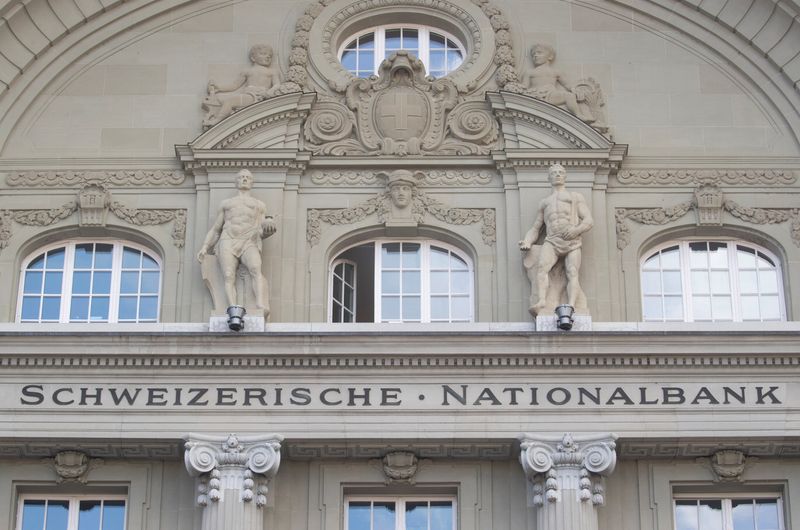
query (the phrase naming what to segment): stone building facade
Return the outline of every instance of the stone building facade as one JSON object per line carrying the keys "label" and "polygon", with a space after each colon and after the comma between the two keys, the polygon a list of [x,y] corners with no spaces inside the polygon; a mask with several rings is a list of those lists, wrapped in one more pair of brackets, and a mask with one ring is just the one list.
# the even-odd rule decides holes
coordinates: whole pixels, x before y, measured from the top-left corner
{"label": "stone building facade", "polygon": [[[800,523],[800,202],[800,5],[769,0],[688,1],[334,0],[0,0],[0,507],[0,527],[18,530],[445,530],[788,530]],[[567,304],[575,310],[570,330],[559,329],[554,309]],[[231,331],[231,308],[244,308],[243,330]]]}

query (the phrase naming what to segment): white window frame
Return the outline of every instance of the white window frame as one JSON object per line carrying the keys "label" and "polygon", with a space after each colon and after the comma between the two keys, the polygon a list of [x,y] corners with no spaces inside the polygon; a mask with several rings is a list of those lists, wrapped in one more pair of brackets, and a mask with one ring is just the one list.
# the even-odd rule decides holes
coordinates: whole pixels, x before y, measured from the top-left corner
{"label": "white window frame", "polygon": [[[54,249],[65,248],[61,296],[60,313],[58,323],[118,323],[118,316],[120,297],[123,249],[127,247],[143,252],[157,263],[159,275],[159,284],[157,294],[157,309],[155,322],[160,322],[161,299],[164,277],[162,259],[155,253],[146,247],[124,240],[99,238],[95,239],[81,239],[64,240],[47,246],[38,248],[23,260],[20,273],[16,315],[15,319],[17,323],[22,322],[22,309],[25,277],[29,264],[39,256]],[[107,321],[71,322],[69,316],[71,305],[75,247],[81,244],[112,244],[111,282],[109,296],[109,316]],[[138,314],[136,322],[127,320],[122,323],[138,323]],[[49,323],[52,321],[45,321],[41,323]]]}
{"label": "white window frame", "polygon": [[[373,63],[373,74],[377,73],[380,65],[385,58],[386,49],[385,42],[385,30],[400,29],[414,29],[418,31],[419,50],[418,57],[425,66],[426,72],[430,72],[430,33],[436,33],[455,43],[462,56],[462,64],[467,59],[466,49],[461,41],[450,33],[435,27],[413,24],[392,24],[372,27],[349,36],[341,45],[337,53],[337,58],[341,61],[344,51],[349,43],[367,34],[374,33],[374,40],[375,46]],[[444,75],[449,75],[453,70]]]}
{"label": "white window frame", "polygon": [[[345,311],[352,312],[353,318],[352,323],[356,323],[357,307],[357,283],[358,265],[354,260],[338,258],[333,261],[331,265],[331,269],[329,285],[329,293],[328,297],[329,303],[329,320],[333,323],[344,323],[342,322],[333,322],[333,308],[336,303],[334,296],[334,278],[336,267],[341,264],[348,265],[352,265],[353,269],[352,298],[352,308],[345,308],[342,300],[341,306],[343,315]],[[341,279],[343,288],[347,285],[343,276]]]}
{"label": "white window frame", "polygon": [[763,499],[776,500],[778,516],[779,530],[786,530],[784,506],[783,508],[782,494],[765,492],[765,493],[742,492],[740,493],[734,493],[716,494],[710,493],[706,494],[680,493],[673,494],[672,509],[673,525],[673,529],[677,530],[677,501],[685,500],[698,501],[721,501],[722,505],[723,525],[723,530],[733,530],[732,505],[732,500],[754,500]]}
{"label": "white window frame", "polygon": [[[69,501],[67,530],[77,530],[79,519],[79,504],[81,500],[102,501],[116,501],[121,500],[125,502],[123,523],[123,530],[127,529],[128,515],[128,499],[126,495],[95,495],[91,494],[71,495],[28,494],[23,494],[19,496],[17,508],[17,513],[15,530],[22,530],[22,524],[23,508],[25,500],[62,501]],[[46,527],[46,516],[45,518],[45,529]]]}
{"label": "white window frame", "polygon": [[[644,310],[645,297],[644,276],[644,263],[655,254],[669,247],[678,246],[683,308],[683,322],[694,322],[694,310],[692,298],[690,248],[690,243],[710,243],[717,242],[727,244],[727,256],[732,306],[732,320],[712,320],[712,322],[743,322],[741,311],[741,294],[739,284],[739,268],[737,260],[736,246],[739,245],[750,248],[765,255],[775,263],[780,317],[778,321],[787,321],[786,306],[781,260],[770,251],[760,246],[747,241],[737,239],[721,237],[722,238],[697,238],[673,240],[649,249],[640,260],[639,265],[640,299],[642,320],[649,322],[670,322],[675,320],[659,319],[645,319]],[[760,322],[756,320],[749,320],[745,322]],[[661,294],[663,299],[663,288]]]}
{"label": "white window frame", "polygon": [[[384,321],[381,313],[382,279],[382,255],[381,250],[384,244],[391,243],[413,243],[420,244],[421,255],[420,268],[421,276],[420,297],[421,301],[420,314],[420,323],[431,323],[431,295],[430,276],[431,270],[430,259],[431,245],[447,249],[465,261],[470,279],[469,292],[469,314],[467,322],[474,322],[474,265],[467,255],[457,248],[440,241],[407,239],[397,238],[399,239],[379,239],[374,241],[375,246],[374,269],[374,323],[417,323],[416,321],[394,320]],[[440,323],[446,323],[443,321],[436,321]]]}
{"label": "white window frame", "polygon": [[408,502],[415,502],[422,501],[426,502],[449,501],[452,505],[452,521],[453,525],[452,530],[458,530],[458,515],[457,499],[455,495],[415,495],[411,496],[361,495],[347,495],[344,499],[344,530],[349,530],[349,502],[396,502],[395,519],[395,530],[403,530],[406,528],[405,515],[405,504]]}

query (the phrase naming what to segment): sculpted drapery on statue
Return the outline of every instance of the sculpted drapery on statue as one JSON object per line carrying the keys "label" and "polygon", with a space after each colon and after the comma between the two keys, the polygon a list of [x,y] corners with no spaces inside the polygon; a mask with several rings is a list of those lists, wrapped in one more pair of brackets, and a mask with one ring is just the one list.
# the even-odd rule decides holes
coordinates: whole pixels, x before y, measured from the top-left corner
{"label": "sculpted drapery on statue", "polygon": [[[250,195],[253,177],[250,171],[243,169],[237,175],[237,187],[239,191],[236,196],[222,201],[216,221],[208,233],[196,258],[207,267],[207,255],[216,253],[224,284],[225,295],[228,307],[244,305],[238,301],[236,285],[237,271],[240,264],[245,268],[252,284],[257,312],[263,312],[265,319],[269,314],[269,307],[266,280],[262,272],[262,239],[269,237],[278,230],[274,218],[267,215],[266,204]],[[210,282],[208,275],[204,269],[204,277]],[[243,300],[245,293],[238,293]]]}
{"label": "sculpted drapery on statue", "polygon": [[[540,202],[533,225],[519,244],[520,249],[527,252],[524,261],[532,287],[530,313],[535,316],[564,303],[570,305],[579,313],[588,313],[585,295],[580,287],[579,276],[581,257],[582,235],[593,227],[593,219],[582,194],[566,191],[566,171],[563,166],[557,164],[550,167],[548,175],[553,192]],[[542,245],[536,245],[543,227],[545,228],[545,237]]]}

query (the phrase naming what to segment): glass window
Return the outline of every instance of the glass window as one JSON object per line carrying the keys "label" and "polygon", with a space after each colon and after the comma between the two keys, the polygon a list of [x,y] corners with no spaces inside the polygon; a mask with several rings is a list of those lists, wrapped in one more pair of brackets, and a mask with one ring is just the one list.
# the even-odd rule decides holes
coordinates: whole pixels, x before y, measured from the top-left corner
{"label": "glass window", "polygon": [[780,271],[777,259],[765,250],[744,242],[732,241],[682,241],[668,244],[646,257],[642,263],[641,276],[643,319],[647,321],[776,321],[785,320],[785,314]]}
{"label": "glass window", "polygon": [[126,510],[126,500],[122,497],[115,496],[111,497],[45,497],[23,496],[20,501],[17,530],[125,530]]}
{"label": "glass window", "polygon": [[[331,281],[330,322],[473,322],[473,273],[471,263],[463,253],[446,244],[426,241],[376,241],[359,245],[341,253],[333,263]],[[353,283],[348,282],[346,263],[351,263]],[[345,307],[351,302],[350,311]],[[358,311],[354,308],[358,299]]]}
{"label": "glass window", "polygon": [[345,530],[455,530],[455,501],[451,498],[360,498],[354,497],[346,500],[345,519]]}
{"label": "glass window", "polygon": [[465,49],[456,38],[440,30],[430,29],[423,26],[379,26],[349,39],[340,51],[339,57],[344,68],[357,77],[367,77],[377,73],[380,63],[396,51],[405,50],[422,60],[428,74],[434,77],[442,77],[457,69],[463,62],[465,55]]}
{"label": "glass window", "polygon": [[161,272],[159,262],[145,250],[129,243],[108,241],[101,242],[71,241],[39,252],[23,266],[18,318],[19,322],[158,322]]}
{"label": "glass window", "polygon": [[756,497],[743,495],[726,498],[676,498],[674,502],[675,508],[675,530],[784,530],[781,499],[777,496],[762,496]]}

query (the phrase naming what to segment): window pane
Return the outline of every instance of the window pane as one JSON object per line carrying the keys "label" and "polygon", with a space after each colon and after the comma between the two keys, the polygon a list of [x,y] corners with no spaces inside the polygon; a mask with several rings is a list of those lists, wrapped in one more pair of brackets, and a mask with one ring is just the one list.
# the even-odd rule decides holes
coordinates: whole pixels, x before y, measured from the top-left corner
{"label": "window pane", "polygon": [[682,320],[684,315],[683,316],[682,296],[664,296],[664,315],[666,320]]}
{"label": "window pane", "polygon": [[140,268],[141,263],[141,257],[142,253],[139,251],[128,247],[124,247],[123,252],[122,267],[128,269],[136,269]]}
{"label": "window pane", "polygon": [[119,320],[135,320],[137,317],[137,297],[131,296],[124,296],[120,298],[118,317]]}
{"label": "window pane", "polygon": [[45,277],[44,294],[61,294],[63,277],[63,272],[46,272]]}
{"label": "window pane", "polygon": [[139,285],[139,271],[125,271],[121,273],[121,278],[120,293],[137,293]]}
{"label": "window pane", "polygon": [[431,293],[438,294],[444,294],[448,293],[449,287],[448,283],[449,279],[449,273],[445,271],[432,271],[430,274],[430,285]]}
{"label": "window pane", "polygon": [[737,246],[737,262],[739,268],[756,268],[756,261],[755,250],[747,247]]}
{"label": "window pane", "polygon": [[395,502],[375,502],[373,505],[373,530],[395,530]]}
{"label": "window pane", "polygon": [[780,303],[778,295],[760,296],[761,318],[765,320],[778,320],[781,318],[780,311]]}
{"label": "window pane", "polygon": [[43,530],[45,511],[45,505],[46,501],[42,500],[27,500],[23,502],[22,525],[21,530]]}
{"label": "window pane", "polygon": [[448,501],[436,501],[430,503],[430,530],[453,530],[453,514],[452,503]]}
{"label": "window pane", "polygon": [[40,297],[23,297],[23,300],[21,312],[21,320],[38,320],[41,301]]}
{"label": "window pane", "polygon": [[430,58],[429,65],[430,71],[445,71],[445,50],[437,51],[432,50],[430,53]]}
{"label": "window pane", "polygon": [[449,298],[446,296],[432,296],[430,305],[431,319],[434,320],[444,320],[449,319]]}
{"label": "window pane", "polygon": [[45,258],[45,254],[41,254],[31,261],[27,268],[30,269],[43,269],[44,267]]}
{"label": "window pane", "polygon": [[92,284],[92,294],[109,294],[111,287],[111,272],[99,271],[101,272],[95,272],[93,277]]}
{"label": "window pane", "polygon": [[644,262],[643,266],[643,270],[660,270],[660,254],[656,254],[649,258]]}
{"label": "window pane", "polygon": [[741,500],[734,499],[732,502],[732,510],[733,530],[756,530],[755,523],[755,517],[753,499]]}
{"label": "window pane", "polygon": [[382,268],[400,268],[400,243],[386,243],[382,245]]}
{"label": "window pane", "polygon": [[79,513],[78,530],[100,530],[100,526],[101,506],[102,502],[98,500],[82,500],[79,504]]}
{"label": "window pane", "polygon": [[105,297],[96,297],[92,298],[91,305],[91,321],[104,321],[108,320],[109,310],[109,298],[104,296]]}
{"label": "window pane", "polygon": [[664,293],[677,294],[682,293],[681,278],[681,273],[678,271],[664,271],[662,274],[663,281],[663,285]]}
{"label": "window pane", "polygon": [[418,38],[418,30],[405,28],[402,31],[402,45],[403,49],[411,51],[415,51],[419,49]]}
{"label": "window pane", "polygon": [[671,247],[662,251],[661,254],[661,267],[664,269],[680,269],[680,258],[679,253],[677,245],[676,247]]}
{"label": "window pane", "polygon": [[714,294],[726,294],[730,292],[730,286],[729,275],[728,271],[711,271],[711,292]]}
{"label": "window pane", "polygon": [[357,69],[357,52],[354,50],[347,50],[342,53],[341,62],[343,67],[347,70],[353,72]]}
{"label": "window pane", "polygon": [[723,268],[727,269],[729,267],[728,262],[727,243],[709,242],[709,250],[710,266],[713,268]]}
{"label": "window pane", "polygon": [[347,263],[343,264],[344,268],[344,278],[345,282],[351,286],[355,285],[354,284],[354,279],[355,269],[354,265]]}
{"label": "window pane", "polygon": [[722,503],[718,500],[701,500],[699,503],[699,512],[700,530],[722,530]]}
{"label": "window pane", "polygon": [[60,310],[61,296],[57,297],[43,297],[42,302],[42,311],[41,320],[58,321],[60,317]]}
{"label": "window pane", "polygon": [[642,271],[642,288],[644,294],[657,294],[661,293],[661,280],[659,272],[651,271]]}
{"label": "window pane", "polygon": [[93,244],[89,243],[87,244],[82,244],[76,245],[74,259],[74,266],[77,268],[83,268],[88,269],[92,268],[92,259],[93,251],[92,253]]}
{"label": "window pane", "polygon": [[698,518],[696,501],[676,501],[676,512],[675,516],[676,522],[676,530],[698,530]]}
{"label": "window pane", "polygon": [[86,271],[73,272],[72,293],[76,294],[87,294],[90,292],[91,278],[91,272]]}
{"label": "window pane", "polygon": [[145,254],[143,254],[142,259],[142,268],[147,269],[159,269],[159,267],[156,261],[150,257]]}
{"label": "window pane", "polygon": [[469,273],[466,271],[455,271],[451,273],[451,292],[459,294],[469,294]]}
{"label": "window pane", "polygon": [[644,296],[643,309],[644,319],[649,320],[659,320],[663,319],[662,301],[661,297],[649,296]]}
{"label": "window pane", "polygon": [[383,271],[381,277],[381,288],[383,293],[400,293],[400,272],[396,271]]}
{"label": "window pane", "polygon": [[27,294],[40,294],[42,287],[43,273],[41,272],[27,271],[25,275],[24,285],[23,292]]}
{"label": "window pane", "polygon": [[470,320],[470,301],[468,296],[459,296],[451,298],[451,319],[456,320]]}
{"label": "window pane", "polygon": [[450,266],[449,252],[445,249],[439,248],[440,247],[431,246],[430,253],[430,265],[432,269],[448,269]]}
{"label": "window pane", "polygon": [[386,50],[396,50],[400,49],[401,45],[401,31],[402,30],[398,29],[385,30],[385,46]]}
{"label": "window pane", "polygon": [[141,293],[158,293],[159,283],[159,272],[143,272],[141,278]]}
{"label": "window pane", "polygon": [[420,244],[414,243],[404,243],[402,247],[403,251],[402,256],[402,266],[405,268],[420,268]]}
{"label": "window pane", "polygon": [[714,296],[712,299],[712,312],[713,320],[717,321],[720,320],[732,320],[732,316],[731,297],[727,296]]}
{"label": "window pane", "polygon": [[442,36],[432,32],[430,34],[430,49],[432,50],[445,49],[445,38]]}
{"label": "window pane", "polygon": [[102,530],[124,530],[125,524],[125,501],[121,500],[114,501],[105,501],[104,505]]}
{"label": "window pane", "polygon": [[69,501],[63,500],[64,501],[50,501],[47,503],[46,530],[67,530],[68,518],[68,511]]}
{"label": "window pane", "polygon": [[400,300],[398,296],[382,296],[381,301],[381,316],[383,321],[394,320],[400,320]]}
{"label": "window pane", "polygon": [[758,272],[759,280],[759,285],[761,293],[777,293],[778,291],[777,272],[774,270],[762,270]]}
{"label": "window pane", "polygon": [[424,501],[416,501],[414,502],[408,501],[405,506],[406,530],[428,530],[428,503]]}
{"label": "window pane", "polygon": [[692,292],[695,294],[710,294],[710,287],[709,276],[708,271],[704,270],[697,271],[693,270],[691,273],[691,278]]}
{"label": "window pane", "polygon": [[456,50],[449,50],[447,53],[447,69],[449,73],[455,70],[460,66],[463,61],[463,57],[460,51]]}
{"label": "window pane", "polygon": [[418,321],[421,319],[420,302],[420,297],[416,296],[404,296],[402,303],[402,319],[410,321]]}
{"label": "window pane", "polygon": [[156,320],[158,313],[158,306],[157,302],[158,298],[154,296],[141,296],[139,304],[139,320]]}
{"label": "window pane", "polygon": [[777,501],[773,499],[756,499],[756,515],[758,526],[758,530],[780,530]]}
{"label": "window pane", "polygon": [[112,268],[112,253],[113,245],[109,244],[98,244],[95,245],[95,268],[108,269]]}
{"label": "window pane", "polygon": [[695,268],[706,269],[708,268],[707,242],[694,242],[689,244],[690,252],[690,264],[693,269]]}
{"label": "window pane", "polygon": [[741,293],[758,293],[758,283],[757,274],[755,270],[749,270],[745,271],[739,271],[739,285]]}
{"label": "window pane", "polygon": [[745,295],[741,297],[741,311],[743,320],[761,320],[758,296],[752,295]]}
{"label": "window pane", "polygon": [[70,308],[70,321],[88,321],[89,305],[89,297],[77,297],[73,296]]}
{"label": "window pane", "polygon": [[348,530],[370,530],[370,502],[350,502],[348,505]]}
{"label": "window pane", "polygon": [[694,320],[711,320],[711,301],[709,297],[705,296],[693,296],[692,303],[692,307],[694,315]]}
{"label": "window pane", "polygon": [[359,48],[363,50],[364,49],[374,49],[374,33],[369,33],[359,37],[358,42]]}
{"label": "window pane", "polygon": [[63,269],[64,265],[64,260],[65,252],[64,248],[61,248],[52,250],[47,253],[47,269]]}
{"label": "window pane", "polygon": [[402,274],[402,289],[403,293],[410,294],[415,294],[421,292],[420,278],[420,271],[404,271]]}

